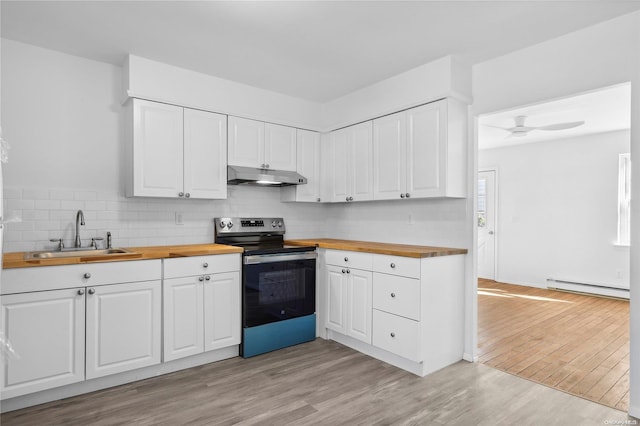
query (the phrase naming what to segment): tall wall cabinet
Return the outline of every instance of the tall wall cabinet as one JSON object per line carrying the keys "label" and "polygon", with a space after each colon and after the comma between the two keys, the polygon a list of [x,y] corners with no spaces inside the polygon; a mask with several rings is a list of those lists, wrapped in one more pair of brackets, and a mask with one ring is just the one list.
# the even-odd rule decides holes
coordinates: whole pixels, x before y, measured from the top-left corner
{"label": "tall wall cabinet", "polygon": [[128,169],[127,196],[215,199],[224,199],[227,195],[226,171],[227,157],[227,116],[220,114],[138,99],[131,99],[126,106],[130,122],[129,134],[131,142],[128,152]]}

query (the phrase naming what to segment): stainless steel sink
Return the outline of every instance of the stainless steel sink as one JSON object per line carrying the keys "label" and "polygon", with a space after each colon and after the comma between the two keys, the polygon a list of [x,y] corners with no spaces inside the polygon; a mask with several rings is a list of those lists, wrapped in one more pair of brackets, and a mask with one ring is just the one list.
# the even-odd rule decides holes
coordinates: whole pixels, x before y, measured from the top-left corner
{"label": "stainless steel sink", "polygon": [[83,257],[112,256],[116,257],[136,253],[129,250],[120,248],[100,249],[83,248],[79,249],[65,249],[62,251],[57,250],[55,251],[39,251],[26,253],[24,258],[26,260],[58,258],[75,257]]}

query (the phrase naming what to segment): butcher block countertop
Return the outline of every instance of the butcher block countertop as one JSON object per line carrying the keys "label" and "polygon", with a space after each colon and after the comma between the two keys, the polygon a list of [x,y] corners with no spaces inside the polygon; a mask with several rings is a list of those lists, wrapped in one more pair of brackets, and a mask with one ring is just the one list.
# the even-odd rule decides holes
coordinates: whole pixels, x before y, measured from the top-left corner
{"label": "butcher block countertop", "polygon": [[348,240],[319,238],[317,239],[307,239],[287,240],[284,244],[300,246],[315,246],[320,248],[362,252],[408,257],[419,258],[466,254],[468,249],[451,248],[413,245]]}
{"label": "butcher block countertop", "polygon": [[71,257],[25,260],[25,252],[10,252],[3,255],[3,269],[44,266],[65,265],[88,263],[119,261],[171,258],[192,256],[226,254],[233,253],[242,253],[242,248],[218,244],[195,244],[191,245],[154,246],[144,247],[126,247],[132,253],[127,253],[115,255],[93,256],[75,256]]}

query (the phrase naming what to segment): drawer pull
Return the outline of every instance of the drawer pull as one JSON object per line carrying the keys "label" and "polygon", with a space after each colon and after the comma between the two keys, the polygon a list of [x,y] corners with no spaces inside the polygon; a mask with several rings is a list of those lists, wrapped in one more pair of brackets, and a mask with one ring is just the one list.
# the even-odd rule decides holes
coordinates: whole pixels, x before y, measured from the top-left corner
{"label": "drawer pull", "polygon": [[342,272],[343,274],[346,273],[346,269],[342,269]]}
{"label": "drawer pull", "polygon": [[392,338],[395,338],[395,333],[393,332],[391,332],[390,335]]}
{"label": "drawer pull", "polygon": [[208,268],[209,264],[208,266],[208,263],[205,262],[203,265],[203,268]]}
{"label": "drawer pull", "polygon": [[348,262],[349,258],[348,260],[348,257],[344,257],[344,261],[347,262]]}
{"label": "drawer pull", "polygon": [[208,274],[205,278],[206,281],[209,281],[211,278]]}
{"label": "drawer pull", "polygon": [[91,295],[95,294],[95,289],[91,288],[88,290],[89,295],[90,294]]}
{"label": "drawer pull", "polygon": [[77,292],[78,295],[84,295],[85,292],[84,289],[79,289]]}
{"label": "drawer pull", "polygon": [[204,281],[204,276],[201,276],[197,279],[201,282]]}
{"label": "drawer pull", "polygon": [[395,263],[391,263],[390,266],[391,268],[395,268],[396,267]]}
{"label": "drawer pull", "polygon": [[390,295],[393,299],[394,298],[396,297],[395,293],[391,293]]}
{"label": "drawer pull", "polygon": [[91,278],[91,274],[87,272],[87,273],[84,274],[84,278],[86,279],[90,279]]}
{"label": "drawer pull", "polygon": [[350,269],[347,269],[346,272],[348,275],[350,273]]}

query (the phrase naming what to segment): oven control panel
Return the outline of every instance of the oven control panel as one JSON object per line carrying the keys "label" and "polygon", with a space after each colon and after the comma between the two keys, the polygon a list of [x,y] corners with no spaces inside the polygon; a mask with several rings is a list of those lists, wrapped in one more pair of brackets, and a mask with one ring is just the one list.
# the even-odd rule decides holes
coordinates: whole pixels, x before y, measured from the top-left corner
{"label": "oven control panel", "polygon": [[235,233],[239,234],[284,233],[285,229],[284,218],[251,218],[229,217],[223,218],[215,218],[214,223],[216,235]]}

